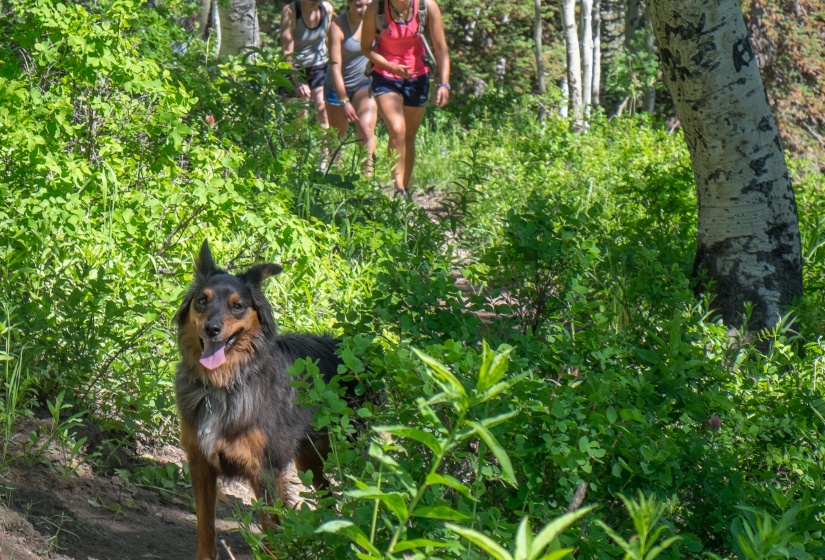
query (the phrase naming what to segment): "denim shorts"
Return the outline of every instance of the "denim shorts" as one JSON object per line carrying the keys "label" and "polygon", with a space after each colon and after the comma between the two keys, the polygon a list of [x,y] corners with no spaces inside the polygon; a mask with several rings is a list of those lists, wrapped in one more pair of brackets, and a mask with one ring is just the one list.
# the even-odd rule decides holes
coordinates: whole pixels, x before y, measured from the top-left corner
{"label": "denim shorts", "polygon": [[[335,105],[340,105],[340,101],[334,88],[330,85],[325,84],[324,93],[325,102]],[[354,88],[346,90],[346,94],[350,99],[354,98],[355,93],[361,89],[370,85],[369,79],[365,77],[364,81]]]}
{"label": "denim shorts", "polygon": [[417,77],[404,79],[400,78],[390,78],[373,71],[371,74],[371,87],[373,94],[377,97],[386,93],[396,93],[402,96],[403,102],[403,106],[410,107],[422,107],[426,105],[428,100],[430,86],[428,73]]}

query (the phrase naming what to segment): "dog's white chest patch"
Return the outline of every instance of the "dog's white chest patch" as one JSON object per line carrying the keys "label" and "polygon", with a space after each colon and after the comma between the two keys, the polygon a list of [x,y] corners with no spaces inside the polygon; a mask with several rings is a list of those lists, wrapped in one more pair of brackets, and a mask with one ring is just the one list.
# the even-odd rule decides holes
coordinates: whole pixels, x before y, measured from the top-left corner
{"label": "dog's white chest patch", "polygon": [[200,446],[205,455],[209,456],[213,453],[215,445],[221,435],[220,431],[220,427],[225,424],[225,417],[228,411],[228,395],[226,391],[221,389],[207,389],[201,406],[199,410],[197,421],[197,433]]}

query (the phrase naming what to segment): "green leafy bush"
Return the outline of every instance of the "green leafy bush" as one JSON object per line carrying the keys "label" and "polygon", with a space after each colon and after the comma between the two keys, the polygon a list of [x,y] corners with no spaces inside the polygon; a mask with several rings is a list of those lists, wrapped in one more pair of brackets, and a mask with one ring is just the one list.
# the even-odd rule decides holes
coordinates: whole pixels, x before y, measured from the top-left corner
{"label": "green leafy bush", "polygon": [[[36,401],[58,415],[65,408],[136,439],[167,440],[176,434],[171,387],[177,355],[171,318],[190,277],[195,249],[208,236],[219,261],[233,271],[262,259],[283,262],[286,270],[266,289],[283,330],[330,331],[343,337],[340,379],[305,384],[307,404],[322,404],[315,425],[332,434],[331,491],[315,497],[317,509],[279,510],[283,531],[247,538],[285,556],[352,557],[620,557],[821,557],[825,404],[822,392],[822,177],[795,163],[808,295],[776,328],[753,336],[730,331],[711,315],[712,301],[694,299],[691,276],[696,217],[692,175],[683,139],[645,116],[612,120],[594,114],[586,133],[576,135],[557,114],[536,123],[536,99],[493,91],[465,107],[432,115],[421,135],[416,182],[444,211],[426,213],[415,204],[381,195],[388,162],[380,162],[372,179],[359,176],[356,150],[347,149],[343,166],[318,169],[318,153],[331,140],[279,94],[289,68],[271,49],[215,64],[172,18],[188,16],[188,3],[172,1],[152,10],[132,0],[63,4],[42,0],[14,0],[0,35],[0,222],[3,302],[0,393],[5,430]],[[184,485],[179,470],[145,468],[133,478],[170,494]],[[70,433],[75,417],[55,433],[76,451],[84,442]],[[356,402],[341,394],[351,380],[359,387]],[[463,292],[455,282],[460,273],[470,282]]]}

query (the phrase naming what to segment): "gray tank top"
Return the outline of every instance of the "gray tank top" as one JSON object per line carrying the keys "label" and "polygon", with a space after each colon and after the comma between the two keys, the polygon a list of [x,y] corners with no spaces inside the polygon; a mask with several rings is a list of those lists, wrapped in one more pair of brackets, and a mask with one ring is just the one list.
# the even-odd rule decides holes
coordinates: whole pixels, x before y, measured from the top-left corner
{"label": "gray tank top", "polygon": [[295,60],[301,67],[308,68],[323,65],[328,62],[328,53],[325,39],[328,25],[328,14],[323,2],[319,3],[322,15],[319,25],[311,29],[306,26],[302,16],[301,1],[297,0],[293,5],[296,21],[295,28],[293,34]]}
{"label": "gray tank top", "polygon": [[[344,34],[344,39],[342,43],[342,59],[341,68],[345,89],[349,92],[357,87],[367,80],[364,73],[368,60],[363,54],[361,50],[361,43],[359,39],[354,38],[353,33],[350,29],[346,15],[346,10],[335,19],[341,28]],[[332,72],[328,71],[325,77],[325,87],[333,88]]]}

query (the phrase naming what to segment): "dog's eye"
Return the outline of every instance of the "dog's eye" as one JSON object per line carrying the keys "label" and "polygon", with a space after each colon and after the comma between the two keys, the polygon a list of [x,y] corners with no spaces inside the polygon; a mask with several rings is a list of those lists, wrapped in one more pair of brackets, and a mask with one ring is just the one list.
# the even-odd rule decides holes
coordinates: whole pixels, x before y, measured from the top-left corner
{"label": "dog's eye", "polygon": [[197,304],[203,306],[207,304],[207,299],[205,295],[201,295],[196,301]]}
{"label": "dog's eye", "polygon": [[242,311],[246,308],[245,307],[242,303],[238,302],[237,302],[233,305],[233,309],[236,311]]}

